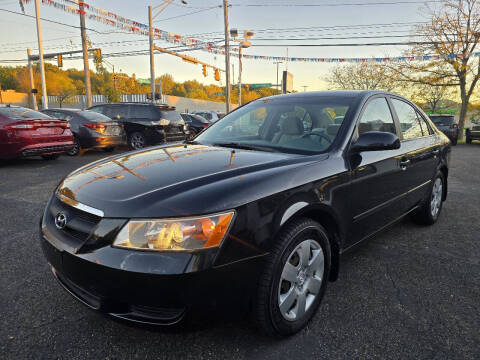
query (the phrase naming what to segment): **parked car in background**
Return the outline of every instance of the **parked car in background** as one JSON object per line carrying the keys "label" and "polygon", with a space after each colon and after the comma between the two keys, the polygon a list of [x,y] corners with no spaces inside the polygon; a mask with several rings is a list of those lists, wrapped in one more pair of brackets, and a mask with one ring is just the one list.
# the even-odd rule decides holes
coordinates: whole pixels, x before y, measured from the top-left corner
{"label": "parked car in background", "polygon": [[466,130],[466,142],[467,144],[471,144],[472,140],[480,140],[480,120],[472,120],[470,125]]}
{"label": "parked car in background", "polygon": [[221,117],[216,111],[202,110],[196,110],[198,111],[193,111],[190,113],[195,114],[201,116],[210,122],[213,123],[219,120]]}
{"label": "parked car in background", "polygon": [[181,115],[188,127],[188,139],[192,139],[194,137],[201,131],[206,128],[210,125],[210,122],[204,118],[198,115],[194,114],[182,113]]}
{"label": "parked car in background", "polygon": [[54,118],[66,121],[70,124],[70,128],[74,136],[74,147],[67,153],[72,156],[78,155],[81,149],[102,149],[107,152],[113,151],[116,147],[125,143],[125,133],[122,125],[99,113],[93,111],[74,109],[55,108],[42,110],[42,112]]}
{"label": "parked car in background", "polygon": [[[317,312],[329,281],[336,281],[339,272],[341,254],[407,215],[420,223],[432,225],[439,219],[447,191],[447,183],[451,145],[447,137],[436,128],[424,112],[412,102],[395,94],[376,91],[327,91],[281,95],[255,100],[232,112],[190,141],[115,156],[78,169],[63,179],[48,202],[41,221],[41,246],[54,275],[69,293],[91,308],[134,322],[163,325],[172,325],[199,315],[209,320],[213,314],[229,311],[242,314],[244,309],[251,309],[251,318],[267,333],[276,336],[288,336],[301,330]],[[411,227],[397,227],[396,231],[412,231]],[[388,262],[391,255],[386,250],[383,262]],[[333,122],[337,116],[344,116],[340,124]]]}
{"label": "parked car in background", "polygon": [[7,105],[5,106],[0,105],[0,158],[4,159],[10,158],[36,156],[40,156],[48,160],[55,159],[61,154],[70,151],[74,146],[74,139],[68,123],[53,119],[47,115],[41,113],[27,108]]}
{"label": "parked car in background", "polygon": [[459,130],[458,125],[453,115],[433,114],[432,115],[428,115],[438,129],[444,133],[448,137],[452,143],[452,145],[457,145]]}
{"label": "parked car in background", "polygon": [[94,111],[120,122],[123,125],[127,135],[127,141],[130,147],[134,149],[140,149],[146,146],[171,142],[184,141],[186,138],[186,132],[187,128],[183,119],[178,112],[175,111],[175,107],[150,103],[114,103],[94,106],[88,109]]}

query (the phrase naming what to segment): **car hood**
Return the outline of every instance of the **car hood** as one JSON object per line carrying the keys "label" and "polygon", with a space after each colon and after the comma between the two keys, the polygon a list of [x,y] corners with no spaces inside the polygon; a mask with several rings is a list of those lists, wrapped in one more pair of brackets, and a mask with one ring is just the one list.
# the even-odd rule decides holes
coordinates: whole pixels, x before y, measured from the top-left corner
{"label": "car hood", "polygon": [[[210,209],[226,209],[229,205],[222,201],[240,182],[250,175],[269,171],[296,167],[312,160],[310,156],[271,152],[244,150],[202,145],[180,145],[156,147],[110,157],[85,166],[75,171],[65,178],[57,190],[60,194],[86,205],[103,211],[107,217],[175,216],[207,212]],[[247,200],[247,195],[237,201]]]}

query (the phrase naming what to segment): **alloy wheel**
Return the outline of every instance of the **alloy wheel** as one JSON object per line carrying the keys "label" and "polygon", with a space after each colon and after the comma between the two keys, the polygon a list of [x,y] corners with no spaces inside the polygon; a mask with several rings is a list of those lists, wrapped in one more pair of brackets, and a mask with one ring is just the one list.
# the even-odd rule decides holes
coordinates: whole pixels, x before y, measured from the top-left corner
{"label": "alloy wheel", "polygon": [[302,317],[309,309],[320,291],[323,280],[325,258],[323,250],[317,241],[309,239],[298,244],[288,257],[281,274],[278,295],[278,304],[280,312],[285,319],[289,321],[295,321]]}
{"label": "alloy wheel", "polygon": [[142,134],[138,133],[135,133],[131,135],[130,140],[130,144],[133,149],[140,149],[144,147],[145,145],[145,140]]}
{"label": "alloy wheel", "polygon": [[435,181],[433,186],[430,205],[430,209],[432,217],[435,218],[437,217],[440,210],[442,200],[443,186],[441,178],[437,177]]}
{"label": "alloy wheel", "polygon": [[76,156],[80,151],[80,144],[77,138],[75,136],[74,141],[74,146],[67,154],[71,156]]}

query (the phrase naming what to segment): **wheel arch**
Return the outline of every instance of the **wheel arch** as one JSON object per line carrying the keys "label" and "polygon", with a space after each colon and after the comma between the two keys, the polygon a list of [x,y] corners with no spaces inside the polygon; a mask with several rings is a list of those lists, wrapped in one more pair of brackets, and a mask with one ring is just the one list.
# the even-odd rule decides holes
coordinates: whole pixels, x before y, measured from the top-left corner
{"label": "wheel arch", "polygon": [[300,218],[308,218],[317,222],[325,228],[329,236],[332,257],[331,262],[332,267],[330,273],[329,280],[333,281],[337,280],[339,272],[340,245],[341,243],[342,235],[340,222],[332,209],[322,204],[318,204],[316,205],[308,205],[300,209],[289,217],[280,227],[277,233],[281,231],[290,223]]}
{"label": "wheel arch", "polygon": [[440,166],[439,170],[443,175],[444,180],[444,184],[442,196],[442,200],[445,201],[447,197],[448,189],[448,167],[444,164]]}

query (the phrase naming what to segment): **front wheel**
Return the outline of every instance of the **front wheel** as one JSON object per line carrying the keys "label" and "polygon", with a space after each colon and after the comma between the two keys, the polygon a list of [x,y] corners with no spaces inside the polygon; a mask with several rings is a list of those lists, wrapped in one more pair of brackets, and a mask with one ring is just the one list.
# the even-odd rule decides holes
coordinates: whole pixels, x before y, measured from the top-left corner
{"label": "front wheel", "polygon": [[442,173],[438,172],[434,178],[429,193],[425,199],[422,206],[418,210],[413,213],[413,220],[418,223],[426,225],[431,225],[435,223],[438,219],[442,210],[445,179]]}
{"label": "front wheel", "polygon": [[270,335],[282,337],[291,335],[301,330],[315,314],[323,297],[329,277],[331,253],[327,232],[318,222],[305,218],[301,218],[288,225],[281,233],[269,256],[263,273],[259,281],[258,290],[253,312],[254,320],[263,331]]}
{"label": "front wheel", "polygon": [[144,134],[140,132],[133,132],[129,137],[129,144],[131,148],[135,149],[135,150],[144,148],[146,145],[146,139]]}

